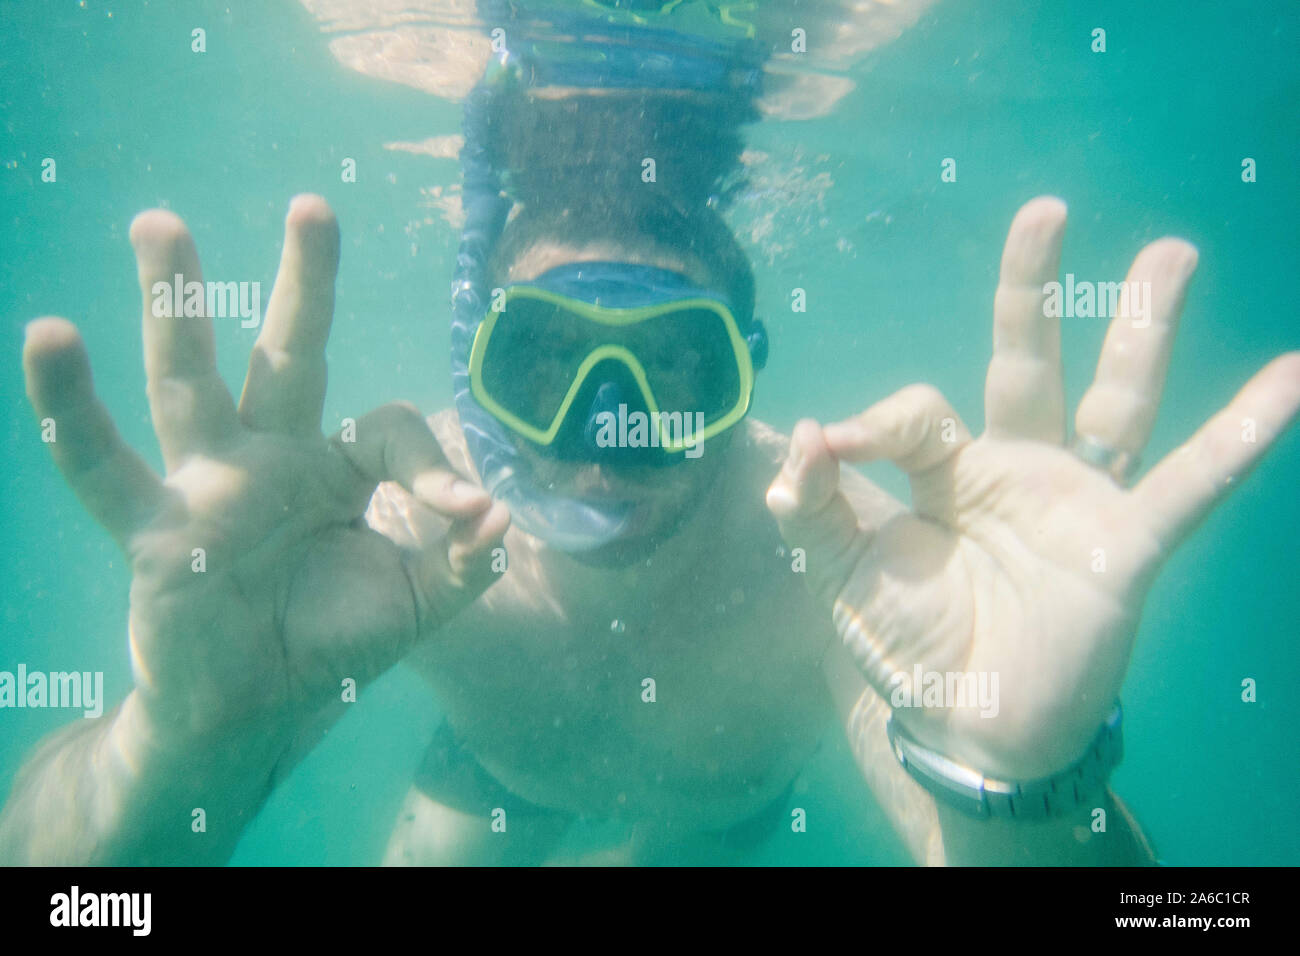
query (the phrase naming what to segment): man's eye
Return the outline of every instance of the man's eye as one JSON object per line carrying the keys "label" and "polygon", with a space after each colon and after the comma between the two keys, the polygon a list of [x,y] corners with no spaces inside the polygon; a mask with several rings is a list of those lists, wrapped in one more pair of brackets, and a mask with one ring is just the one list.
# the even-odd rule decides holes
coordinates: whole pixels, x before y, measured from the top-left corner
{"label": "man's eye", "polygon": [[551,355],[568,355],[576,349],[582,347],[590,338],[580,330],[562,326],[546,332],[540,332],[534,335],[534,345],[539,353]]}
{"label": "man's eye", "polygon": [[703,361],[701,354],[697,350],[689,349],[666,351],[660,356],[660,361],[663,366],[682,372],[689,372],[697,370]]}
{"label": "man's eye", "polygon": [[647,345],[643,351],[644,360],[660,368],[683,369],[690,369],[696,367],[700,361],[699,353],[692,349],[684,349],[670,341],[659,340]]}

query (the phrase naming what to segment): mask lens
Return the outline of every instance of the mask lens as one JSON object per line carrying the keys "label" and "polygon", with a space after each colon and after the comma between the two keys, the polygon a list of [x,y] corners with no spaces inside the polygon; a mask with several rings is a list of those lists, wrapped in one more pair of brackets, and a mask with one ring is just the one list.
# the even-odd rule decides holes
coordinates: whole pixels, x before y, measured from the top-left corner
{"label": "mask lens", "polygon": [[662,412],[703,413],[707,425],[731,411],[740,400],[740,372],[728,329],[722,317],[712,309],[692,307],[672,311],[633,326],[628,331],[637,334],[637,341],[627,346],[645,365],[648,382]]}
{"label": "mask lens", "polygon": [[484,388],[504,408],[533,427],[544,431],[551,425],[584,359],[595,345],[594,328],[588,321],[555,304],[533,298],[517,297],[509,300],[505,311],[499,315],[484,353],[482,376]]}

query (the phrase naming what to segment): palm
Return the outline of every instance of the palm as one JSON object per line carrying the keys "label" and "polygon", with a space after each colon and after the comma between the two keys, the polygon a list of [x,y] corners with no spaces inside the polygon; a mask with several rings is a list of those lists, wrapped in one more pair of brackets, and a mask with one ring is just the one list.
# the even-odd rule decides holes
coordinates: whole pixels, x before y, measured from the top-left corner
{"label": "palm", "polygon": [[[959,450],[948,466],[917,482],[913,514],[900,515],[888,534],[893,545],[885,555],[869,548],[840,597],[864,609],[881,600],[880,579],[909,583],[888,598],[885,609],[869,614],[872,644],[889,643],[891,666],[909,673],[917,663],[925,670],[999,675],[999,721],[958,709],[934,715],[947,732],[975,738],[1004,764],[1026,750],[1065,755],[1079,734],[1097,728],[1119,690],[1140,613],[1143,589],[1158,556],[1153,540],[1140,522],[1120,519],[1128,511],[1124,493],[1109,479],[1060,448],[980,438]],[[1052,719],[1060,701],[1077,699],[1085,687],[1092,706],[1077,706],[1065,727]],[[1007,738],[1006,724],[1028,729],[1035,736]]]}
{"label": "palm", "polygon": [[[402,640],[411,638],[411,596],[397,548],[379,534],[350,525],[365,511],[368,485],[324,439],[283,439],[248,432],[216,459],[192,459],[165,480],[167,505],[127,543],[133,571],[131,614],[135,651],[153,692],[165,698],[168,711],[193,713],[217,725],[236,719],[317,705],[341,675],[364,681],[380,673]],[[193,627],[203,620],[203,641],[192,641]],[[195,548],[202,549],[202,573],[196,573]],[[192,647],[188,654],[175,645],[178,641]]]}
{"label": "palm", "polygon": [[[1128,664],[1144,594],[1161,560],[1272,441],[1300,407],[1300,352],[1281,357],[1260,373],[1226,410],[1129,490],[1066,448],[1057,323],[1043,312],[1043,285],[1056,277],[1065,208],[1055,200],[1037,200],[1021,210],[1008,238],[995,310],[995,346],[986,389],[987,432],[974,441],[941,394],[927,386],[911,386],[845,423],[820,428],[808,421],[796,427],[790,461],[768,495],[788,541],[821,545],[808,556],[811,583],[832,603],[838,630],[872,686],[888,700],[896,687],[910,688],[915,671],[997,676],[997,716],[952,703],[899,710],[897,716],[923,739],[983,769],[1021,779],[1049,773],[1078,757],[1115,700]],[[1150,283],[1153,293],[1150,322],[1119,314],[1112,324],[1093,385],[1075,416],[1077,432],[1135,459],[1148,438],[1186,285],[1195,263],[1194,249],[1176,240],[1162,240],[1142,251],[1128,281]],[[837,460],[859,461],[890,458],[910,474],[914,511],[898,513],[851,504],[840,490]],[[1248,420],[1255,441],[1241,441],[1242,422]]]}

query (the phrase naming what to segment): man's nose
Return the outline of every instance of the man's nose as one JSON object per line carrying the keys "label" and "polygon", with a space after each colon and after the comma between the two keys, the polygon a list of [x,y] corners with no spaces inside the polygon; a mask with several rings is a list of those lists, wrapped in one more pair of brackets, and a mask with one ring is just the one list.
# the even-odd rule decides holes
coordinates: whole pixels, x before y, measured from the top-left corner
{"label": "man's nose", "polygon": [[593,453],[600,453],[607,450],[597,439],[602,430],[608,434],[608,426],[601,424],[610,421],[605,414],[613,415],[613,422],[618,423],[620,405],[627,406],[628,402],[624,387],[616,381],[606,381],[600,385],[590,405],[584,432],[584,439],[589,450]]}

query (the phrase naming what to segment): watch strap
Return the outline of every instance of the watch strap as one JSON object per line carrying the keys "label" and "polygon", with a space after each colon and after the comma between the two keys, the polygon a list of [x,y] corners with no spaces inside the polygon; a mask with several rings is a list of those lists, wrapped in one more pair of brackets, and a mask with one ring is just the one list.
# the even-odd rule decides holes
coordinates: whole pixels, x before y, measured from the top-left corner
{"label": "watch strap", "polygon": [[1041,819],[1062,815],[1078,808],[1099,791],[1122,758],[1122,708],[1117,700],[1115,706],[1082,756],[1063,771],[1046,777],[1025,781],[1010,781],[991,778],[970,767],[923,746],[907,734],[891,713],[886,729],[893,752],[909,774],[938,799],[970,816],[982,818]]}

